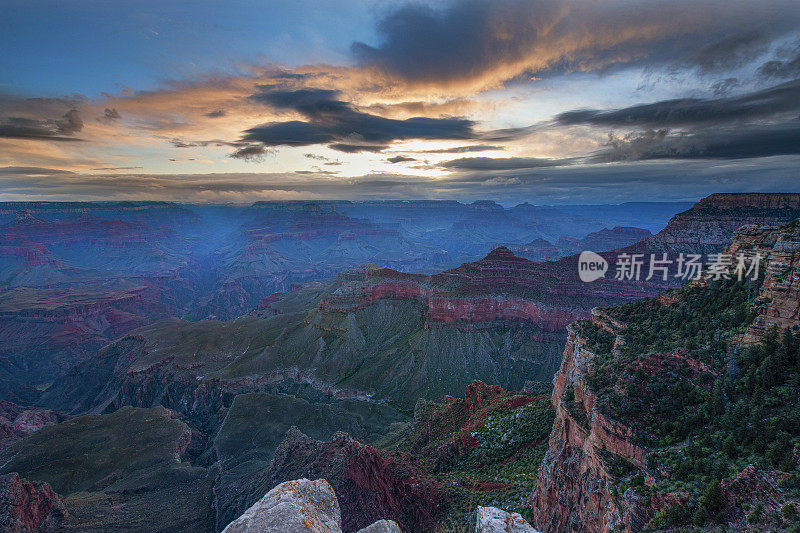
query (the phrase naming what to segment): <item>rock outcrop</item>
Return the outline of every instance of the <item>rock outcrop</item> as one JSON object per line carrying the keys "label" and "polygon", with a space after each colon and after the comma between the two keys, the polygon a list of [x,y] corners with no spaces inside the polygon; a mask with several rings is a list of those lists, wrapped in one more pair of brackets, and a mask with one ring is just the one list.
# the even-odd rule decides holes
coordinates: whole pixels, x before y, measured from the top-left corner
{"label": "rock outcrop", "polygon": [[665,228],[657,234],[642,241],[646,248],[654,252],[687,253],[709,254],[719,252],[729,244],[736,231],[744,225],[755,224],[779,226],[789,223],[800,217],[800,194],[792,193],[750,193],[746,194],[724,193],[716,193],[704,198],[690,209],[674,216]]}
{"label": "rock outcrop", "polygon": [[0,530],[9,533],[42,533],[59,531],[65,523],[68,513],[62,497],[53,491],[48,483],[37,481],[31,482],[22,478],[17,473],[11,473],[0,477]]}
{"label": "rock outcrop", "polygon": [[332,487],[323,479],[314,480],[302,479],[284,482],[272,489],[241,516],[226,527],[222,533],[277,533],[281,532],[312,533],[341,533],[341,516],[337,499]]}
{"label": "rock outcrop", "polygon": [[501,509],[494,507],[478,507],[477,512],[475,533],[538,533],[535,529],[528,524],[519,513],[509,513]]}
{"label": "rock outcrop", "polygon": [[447,499],[439,485],[410,461],[376,449],[362,443],[343,433],[338,433],[328,442],[312,440],[293,428],[278,448],[269,470],[269,483],[273,485],[300,475],[323,476],[330,480],[339,498],[342,526],[347,531],[358,530],[380,519],[392,519],[408,531],[430,530],[434,525],[442,504]]}
{"label": "rock outcrop", "polygon": [[[340,509],[336,495],[328,482],[322,478],[313,481],[303,478],[282,483],[271,490],[243,514],[224,529],[222,533],[342,533]],[[400,533],[400,529],[395,522],[381,519],[358,531],[358,533]]]}
{"label": "rock outcrop", "polygon": [[797,296],[800,292],[800,222],[781,228],[766,226],[745,226],[739,230],[728,252],[732,254],[742,253],[751,256],[758,253],[761,258],[760,267],[763,280],[754,310],[758,314],[744,337],[746,344],[758,341],[769,328],[776,327],[781,330],[787,328],[796,331],[800,325],[800,301]]}
{"label": "rock outcrop", "polygon": [[[609,453],[642,468],[646,459],[646,450],[632,443],[633,430],[620,423],[609,419],[594,408],[595,398],[586,381],[586,376],[595,355],[587,346],[587,342],[575,327],[570,326],[562,365],[555,377],[552,401],[556,416],[549,440],[549,446],[541,466],[533,497],[534,525],[546,533],[577,529],[590,532],[609,532],[624,522],[625,512],[612,497],[614,481],[606,466],[606,459],[600,453]],[[599,314],[594,314],[593,320],[609,327]],[[574,397],[565,399],[565,390],[569,387]]]}
{"label": "rock outcrop", "polygon": [[32,408],[27,408],[8,402],[0,401],[0,451],[26,436],[47,426],[59,423],[66,420],[66,416],[50,409]]}
{"label": "rock outcrop", "polygon": [[357,531],[356,533],[401,533],[401,530],[397,524],[393,521],[389,520],[380,520],[364,528]]}

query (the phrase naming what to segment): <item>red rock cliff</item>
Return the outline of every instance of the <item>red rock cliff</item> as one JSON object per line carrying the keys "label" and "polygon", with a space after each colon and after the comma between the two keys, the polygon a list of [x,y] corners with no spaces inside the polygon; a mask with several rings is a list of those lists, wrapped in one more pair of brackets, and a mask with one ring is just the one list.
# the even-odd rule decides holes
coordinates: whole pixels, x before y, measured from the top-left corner
{"label": "red rock cliff", "polygon": [[67,511],[62,498],[52,490],[49,484],[42,482],[31,482],[20,477],[16,472],[0,477],[0,530],[9,533],[25,533],[59,531],[64,524],[67,516]]}
{"label": "red rock cliff", "polygon": [[[649,510],[614,494],[615,479],[610,470],[610,461],[624,460],[634,468],[645,468],[647,450],[635,444],[633,431],[623,424],[600,413],[594,406],[596,398],[585,380],[585,373],[592,363],[594,355],[574,327],[570,326],[562,364],[555,378],[552,400],[556,417],[549,439],[549,447],[541,466],[533,497],[534,526],[545,533],[577,530],[589,532],[609,532],[621,527],[630,532],[646,521]],[[592,320],[602,327],[613,330],[618,326],[603,320],[603,315],[594,312]]]}

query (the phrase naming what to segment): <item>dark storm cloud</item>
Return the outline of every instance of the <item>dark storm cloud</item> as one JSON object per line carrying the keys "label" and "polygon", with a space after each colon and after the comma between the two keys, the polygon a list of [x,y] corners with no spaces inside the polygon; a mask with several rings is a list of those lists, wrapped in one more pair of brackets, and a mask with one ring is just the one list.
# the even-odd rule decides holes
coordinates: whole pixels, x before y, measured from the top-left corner
{"label": "dark storm cloud", "polygon": [[798,38],[793,45],[781,47],[777,50],[775,58],[763,64],[758,70],[758,75],[766,79],[783,79],[800,77],[800,38]]}
{"label": "dark storm cloud", "polygon": [[714,160],[646,161],[591,165],[581,165],[513,171],[469,174],[451,177],[440,184],[441,190],[460,191],[464,194],[479,194],[478,190],[486,191],[484,196],[518,203],[526,198],[533,198],[532,203],[616,203],[624,201],[639,201],[643,198],[657,198],[662,201],[699,198],[714,192],[777,192],[800,191],[800,159],[796,156],[783,156],[766,159],[754,165],[747,160],[719,162]]}
{"label": "dark storm cloud", "polygon": [[629,2],[615,1],[588,3],[569,0],[458,0],[441,9],[419,4],[408,4],[389,11],[378,23],[378,45],[357,42],[352,45],[353,54],[361,63],[410,82],[444,85],[474,82],[492,84],[514,79],[573,71],[603,71],[615,65],[639,64],[643,66],[692,69],[704,74],[739,68],[767,51],[771,42],[797,29],[800,13],[793,0],[767,0],[754,9],[751,2],[740,0],[701,5],[689,0]]}
{"label": "dark storm cloud", "polygon": [[690,52],[681,62],[684,66],[695,67],[702,73],[713,73],[733,70],[749,63],[768,51],[770,43],[773,37],[769,32],[768,28],[764,27],[757,29],[751,29],[747,28],[700,47],[694,52]]}
{"label": "dark storm cloud", "polygon": [[441,164],[442,167],[457,170],[476,170],[489,171],[550,167],[568,164],[573,160],[515,157],[505,158],[472,157],[470,158],[461,158],[448,161]]}
{"label": "dark storm cloud", "polygon": [[22,117],[8,117],[0,122],[0,137],[33,140],[64,141],[79,141],[73,134],[82,130],[83,122],[79,115],[78,111],[73,109],[67,112],[62,118],[54,120],[39,120]]}
{"label": "dark storm cloud", "polygon": [[765,78],[787,78],[800,76],[800,53],[796,57],[787,61],[771,60],[760,67],[758,73]]}
{"label": "dark storm cloud", "polygon": [[609,143],[611,149],[595,155],[590,159],[594,161],[604,161],[670,159],[741,159],[800,154],[800,120],[787,123],[770,125],[750,125],[745,127],[727,128],[714,128],[671,134],[666,130],[652,131],[626,135],[622,138],[612,138]]}
{"label": "dark storm cloud", "polygon": [[382,151],[387,147],[381,144],[377,145],[361,144],[337,143],[328,145],[328,147],[334,150],[344,153],[351,153],[368,152],[377,153]]}
{"label": "dark storm cloud", "polygon": [[735,88],[740,85],[740,81],[736,77],[732,77],[712,83],[711,87],[713,96],[718,97],[726,96],[728,94]]}
{"label": "dark storm cloud", "polygon": [[608,111],[592,110],[576,110],[559,114],[555,119],[560,125],[588,124],[598,126],[638,126],[667,127],[706,124],[732,120],[743,121],[769,117],[782,113],[792,113],[800,111],[800,80],[794,80],[787,83],[739,96],[714,99],[702,99],[692,98],[668,100]]}
{"label": "dark storm cloud", "polygon": [[437,118],[417,117],[401,120],[387,118],[363,112],[341,99],[338,91],[310,88],[295,90],[288,90],[267,86],[259,86],[260,91],[250,98],[279,110],[295,111],[306,119],[269,123],[246,130],[242,138],[243,142],[259,142],[266,146],[328,144],[332,148],[343,152],[380,151],[394,141],[408,139],[469,139],[475,137],[472,120],[460,118]]}

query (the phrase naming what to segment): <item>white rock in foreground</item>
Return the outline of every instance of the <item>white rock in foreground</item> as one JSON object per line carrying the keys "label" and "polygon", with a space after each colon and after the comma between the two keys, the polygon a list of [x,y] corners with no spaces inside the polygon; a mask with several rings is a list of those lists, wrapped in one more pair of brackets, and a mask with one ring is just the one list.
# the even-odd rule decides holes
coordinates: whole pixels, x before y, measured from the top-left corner
{"label": "white rock in foreground", "polygon": [[326,480],[320,479],[313,481],[305,479],[284,482],[271,490],[237,519],[232,522],[224,529],[224,533],[341,533],[341,515],[337,498],[332,488]]}
{"label": "white rock in foreground", "polygon": [[397,523],[392,520],[379,520],[364,528],[359,530],[357,533],[402,533]]}
{"label": "white rock in foreground", "polygon": [[476,533],[539,533],[535,529],[526,522],[519,513],[509,513],[495,507],[478,507],[477,512]]}

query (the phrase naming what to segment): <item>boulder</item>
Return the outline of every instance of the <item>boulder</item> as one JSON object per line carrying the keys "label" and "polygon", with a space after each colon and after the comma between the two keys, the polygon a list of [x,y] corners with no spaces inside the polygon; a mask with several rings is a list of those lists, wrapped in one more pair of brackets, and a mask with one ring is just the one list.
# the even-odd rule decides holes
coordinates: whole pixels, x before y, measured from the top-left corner
{"label": "boulder", "polygon": [[476,533],[538,533],[535,529],[526,522],[519,513],[509,513],[501,509],[494,507],[478,507],[477,512],[476,529]]}
{"label": "boulder", "polygon": [[357,533],[401,533],[401,530],[397,523],[392,520],[379,520],[364,528],[359,530]]}
{"label": "boulder", "polygon": [[320,479],[313,481],[305,479],[284,482],[274,488],[224,529],[222,533],[341,533],[341,518],[339,506],[335,493],[326,480]]}

